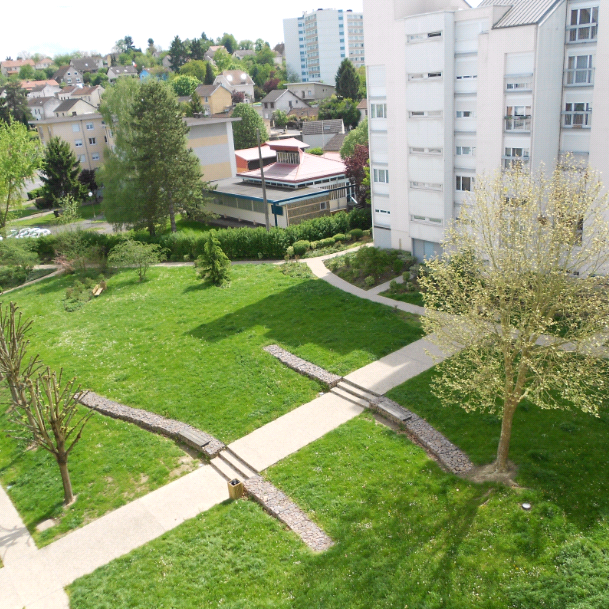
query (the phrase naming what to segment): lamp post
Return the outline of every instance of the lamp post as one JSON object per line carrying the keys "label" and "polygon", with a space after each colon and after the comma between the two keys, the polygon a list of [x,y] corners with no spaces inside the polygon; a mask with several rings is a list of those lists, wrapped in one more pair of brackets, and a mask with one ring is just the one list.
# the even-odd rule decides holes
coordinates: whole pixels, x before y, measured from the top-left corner
{"label": "lamp post", "polygon": [[88,192],[89,200],[91,203],[92,201],[93,211],[93,219],[95,219],[95,214],[96,216],[95,209],[95,202],[93,198],[93,192],[91,191]]}

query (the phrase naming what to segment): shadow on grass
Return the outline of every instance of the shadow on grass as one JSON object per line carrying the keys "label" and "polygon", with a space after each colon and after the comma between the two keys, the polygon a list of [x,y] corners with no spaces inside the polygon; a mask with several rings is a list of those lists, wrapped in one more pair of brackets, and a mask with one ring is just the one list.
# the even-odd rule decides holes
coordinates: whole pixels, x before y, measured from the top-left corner
{"label": "shadow on grass", "polygon": [[[609,414],[606,410],[598,418],[577,410],[543,410],[527,402],[520,405],[514,417],[509,458],[519,467],[516,481],[519,485],[542,492],[544,498],[560,507],[571,521],[582,530],[594,525],[600,519],[609,517],[609,468],[607,460],[607,440],[609,436]],[[500,432],[500,420],[494,415],[466,412],[458,407],[444,407],[430,391],[429,386],[435,372],[431,369],[388,393],[394,400],[422,416],[468,454],[478,466],[495,460]]]}
{"label": "shadow on grass", "polygon": [[361,349],[377,359],[423,336],[418,318],[403,320],[394,309],[367,301],[340,291],[324,282],[316,280],[310,280],[284,290],[215,320],[197,327],[186,334],[212,343],[218,342],[255,326],[267,327],[267,338],[293,349],[306,344],[313,344],[342,355]]}

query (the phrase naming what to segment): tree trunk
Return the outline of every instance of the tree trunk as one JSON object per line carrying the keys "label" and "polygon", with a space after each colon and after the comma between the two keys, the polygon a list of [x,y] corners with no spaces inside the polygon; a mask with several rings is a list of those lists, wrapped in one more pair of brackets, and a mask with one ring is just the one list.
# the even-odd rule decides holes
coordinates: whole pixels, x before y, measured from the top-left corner
{"label": "tree trunk", "polygon": [[1,221],[0,228],[4,228],[6,225],[12,193],[12,182],[10,183],[7,195],[6,209],[5,210],[3,214],[3,217]]}
{"label": "tree trunk", "polygon": [[169,212],[171,227],[171,232],[176,234],[177,230],[175,216],[175,210],[174,205],[172,200],[169,204]]}
{"label": "tree trunk", "polygon": [[507,466],[511,436],[513,418],[516,410],[517,404],[511,402],[508,404],[504,405],[501,433],[497,454],[496,468],[496,472],[500,473],[504,473],[508,471],[508,466]]}
{"label": "tree trunk", "polygon": [[74,499],[68,468],[67,461],[67,456],[63,457],[56,457],[58,463],[61,474],[64,491],[64,504],[68,505],[72,503]]}

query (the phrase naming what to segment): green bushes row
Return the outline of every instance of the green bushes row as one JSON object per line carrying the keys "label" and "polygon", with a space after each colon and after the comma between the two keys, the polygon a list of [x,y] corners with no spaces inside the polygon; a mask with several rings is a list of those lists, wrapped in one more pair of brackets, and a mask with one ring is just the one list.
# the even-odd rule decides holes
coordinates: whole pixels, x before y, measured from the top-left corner
{"label": "green bushes row", "polygon": [[[273,228],[267,233],[266,228],[231,228],[214,230],[214,235],[218,240],[223,251],[231,259],[263,258],[268,259],[281,259],[285,256],[287,248],[303,241],[308,242],[306,250],[311,242],[324,240],[358,229],[363,233],[369,229],[371,224],[370,209],[357,209],[347,213],[342,212],[334,215],[309,220],[285,229]],[[186,231],[156,236],[151,236],[144,232],[105,235],[90,231],[84,231],[80,234],[84,245],[98,247],[107,255],[112,248],[129,237],[141,242],[158,244],[168,252],[169,261],[195,260],[202,254],[206,238],[205,234]],[[60,250],[61,243],[56,236],[51,235],[35,240],[35,248],[41,260],[52,260]]]}

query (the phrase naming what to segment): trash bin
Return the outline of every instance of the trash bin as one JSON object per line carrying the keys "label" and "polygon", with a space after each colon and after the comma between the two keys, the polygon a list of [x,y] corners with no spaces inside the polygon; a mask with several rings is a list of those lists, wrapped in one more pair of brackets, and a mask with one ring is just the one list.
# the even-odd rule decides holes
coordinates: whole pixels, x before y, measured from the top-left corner
{"label": "trash bin", "polygon": [[244,490],[243,483],[237,479],[232,480],[228,482],[229,497],[234,500],[241,498]]}

